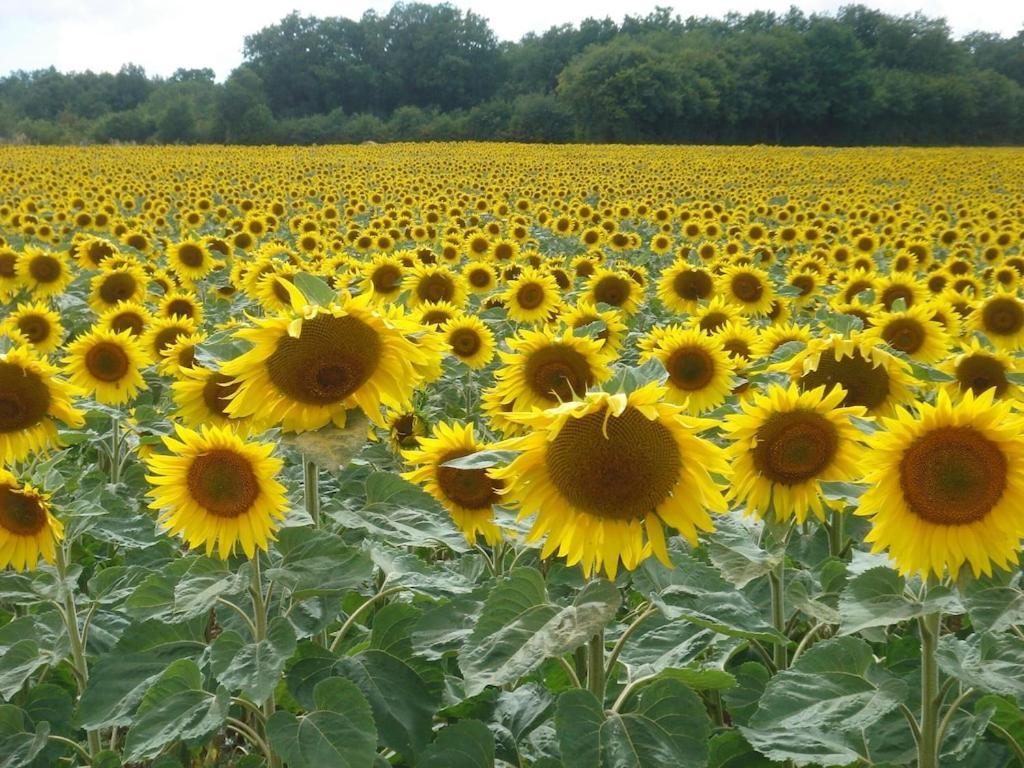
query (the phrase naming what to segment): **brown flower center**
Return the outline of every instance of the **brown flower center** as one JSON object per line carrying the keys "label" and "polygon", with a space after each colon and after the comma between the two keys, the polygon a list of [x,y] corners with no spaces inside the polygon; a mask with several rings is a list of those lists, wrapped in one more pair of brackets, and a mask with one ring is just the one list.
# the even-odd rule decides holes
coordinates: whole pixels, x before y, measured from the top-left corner
{"label": "brown flower center", "polygon": [[454,353],[458,356],[463,358],[467,358],[471,357],[479,351],[482,345],[479,334],[474,330],[470,328],[458,328],[452,332],[449,338],[449,343]]}
{"label": "brown flower center", "polygon": [[130,372],[130,360],[128,355],[118,343],[104,341],[94,345],[86,352],[84,360],[86,368],[92,377],[101,381],[109,383],[120,381]]}
{"label": "brown flower center", "polygon": [[215,449],[194,458],[188,470],[187,485],[190,496],[207,512],[217,517],[236,518],[250,510],[259,495],[259,482],[248,459],[229,449]]}
{"label": "brown flower center", "polygon": [[910,355],[918,351],[926,340],[926,331],[919,322],[910,318],[899,318],[888,323],[882,330],[882,336],[887,343],[894,348]]}
{"label": "brown flower center", "polygon": [[974,428],[949,426],[937,428],[919,437],[905,450],[899,466],[900,484],[904,498],[911,512],[929,522],[942,525],[964,525],[984,518],[1000,500],[1007,486],[1008,468],[1006,457],[1000,447]]}
{"label": "brown flower center", "polygon": [[736,298],[745,303],[755,303],[761,300],[764,294],[764,286],[762,282],[756,275],[744,273],[733,276],[730,283],[731,291]]}
{"label": "brown flower center", "polygon": [[838,450],[838,433],[834,425],[826,418],[814,411],[796,411],[773,414],[756,432],[757,443],[752,452],[753,463],[761,475],[773,482],[785,485],[795,485],[816,477],[831,464]]}
{"label": "brown flower center", "polygon": [[216,371],[207,379],[202,390],[202,398],[209,411],[225,418],[232,418],[224,411],[239,388],[239,384],[232,377]]}
{"label": "brown flower center", "polygon": [[10,433],[33,427],[46,416],[51,402],[51,395],[47,385],[39,375],[12,362],[0,362],[0,433]]}
{"label": "brown flower center", "polygon": [[15,536],[34,536],[44,529],[47,523],[47,515],[46,510],[38,499],[19,490],[9,485],[0,485],[0,527]]}
{"label": "brown flower center", "polygon": [[126,272],[111,273],[103,279],[98,290],[98,294],[102,301],[109,305],[114,305],[121,301],[126,301],[132,298],[136,293],[138,284],[134,276]]}
{"label": "brown flower center", "polygon": [[416,293],[420,300],[428,302],[450,301],[455,295],[455,286],[450,277],[442,273],[434,273],[422,277],[417,284]]}
{"label": "brown flower center", "polygon": [[595,286],[593,292],[595,303],[603,303],[613,306],[619,307],[629,300],[631,293],[631,280],[616,275],[607,275],[599,280]]}
{"label": "brown flower center", "polygon": [[707,298],[713,292],[713,282],[709,274],[701,270],[687,270],[677,274],[673,280],[673,290],[676,295],[685,300],[694,301]]}
{"label": "brown flower center", "polygon": [[31,259],[29,266],[29,272],[33,279],[42,284],[51,283],[56,281],[61,277],[62,271],[60,260],[48,255],[40,255]]}
{"label": "brown flower center", "polygon": [[522,308],[528,310],[536,309],[543,304],[545,297],[545,292],[542,286],[537,283],[530,282],[524,285],[519,288],[516,293],[516,303]]}
{"label": "brown flower center", "polygon": [[982,310],[982,321],[985,332],[999,336],[1014,335],[1024,327],[1024,309],[1016,299],[1009,297],[1002,297],[988,300]]}
{"label": "brown flower center", "polygon": [[[485,469],[463,469],[439,466],[437,470],[437,481],[444,495],[454,503],[466,509],[473,510],[487,509],[499,501],[499,491],[503,488],[503,483],[488,476]],[[472,453],[468,450],[456,450],[443,455],[440,465]]]}
{"label": "brown flower center", "polygon": [[558,344],[542,348],[532,353],[526,363],[525,377],[528,384],[535,394],[546,400],[568,402],[584,394],[593,382],[593,374],[585,357],[570,346]]}
{"label": "brown flower center", "polygon": [[39,344],[45,341],[50,335],[52,329],[50,324],[46,318],[39,315],[25,315],[18,318],[17,323],[18,330],[33,344]]}
{"label": "brown flower center", "polygon": [[676,348],[664,362],[671,383],[678,388],[687,391],[695,391],[700,390],[707,386],[713,378],[716,371],[715,361],[708,351],[698,346]]}
{"label": "brown flower center", "polygon": [[200,247],[191,243],[186,243],[181,245],[178,251],[178,260],[185,266],[193,269],[201,267],[204,261],[204,253]]}
{"label": "brown flower center", "polygon": [[821,356],[816,370],[805,373],[799,380],[799,386],[802,391],[809,391],[823,385],[828,392],[837,384],[842,385],[847,393],[841,405],[846,406],[860,405],[870,411],[882,405],[890,394],[890,378],[884,367],[874,365],[857,351],[837,361],[830,350],[826,350]]}

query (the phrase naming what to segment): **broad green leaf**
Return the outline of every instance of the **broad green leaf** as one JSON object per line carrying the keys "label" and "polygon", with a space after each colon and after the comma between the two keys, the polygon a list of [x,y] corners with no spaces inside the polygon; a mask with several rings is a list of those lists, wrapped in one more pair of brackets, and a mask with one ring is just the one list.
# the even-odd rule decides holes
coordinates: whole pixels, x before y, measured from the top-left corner
{"label": "broad green leaf", "polygon": [[22,768],[30,764],[48,744],[49,724],[45,722],[38,723],[34,731],[28,730],[25,715],[18,707],[8,704],[0,704],[0,768]]}
{"label": "broad green leaf", "polygon": [[245,588],[246,580],[243,574],[231,571],[223,561],[197,556],[175,587],[173,619],[184,620],[206,615],[215,604],[218,597],[240,593]]}
{"label": "broad green leaf", "polygon": [[225,631],[214,641],[210,648],[211,670],[220,683],[230,691],[242,690],[253,702],[262,703],[272,694],[287,661],[295,651],[296,645],[295,633],[288,621],[281,617],[274,617],[269,624],[266,638],[258,642],[248,642],[237,632]]}
{"label": "broad green leaf", "polygon": [[337,292],[333,289],[320,277],[304,272],[299,272],[294,277],[294,284],[310,303],[325,307],[337,301]]}
{"label": "broad green leaf", "polygon": [[416,768],[492,768],[495,764],[494,742],[491,733],[484,724],[477,720],[467,719],[443,728],[439,732],[434,742],[424,751]]}
{"label": "broad green leaf", "polygon": [[132,762],[155,758],[167,744],[177,741],[204,738],[222,728],[230,705],[230,697],[224,688],[219,689],[216,695],[201,689],[201,673],[193,660],[184,659],[172,663],[147,692],[134,717],[125,738],[125,760]]}
{"label": "broad green leaf", "polygon": [[1008,697],[989,694],[981,697],[974,705],[974,712],[981,713],[991,709],[991,722],[997,735],[1008,743],[1012,742],[1015,747],[1014,751],[1018,754],[1024,752],[1024,711],[1017,705],[1016,701]]}
{"label": "broad green leaf", "polygon": [[870,628],[896,624],[934,612],[961,612],[958,597],[946,587],[938,586],[931,588],[923,600],[919,600],[908,594],[905,579],[893,570],[885,567],[875,567],[850,580],[840,597],[839,610],[841,618],[840,634],[851,634]]}
{"label": "broad green leaf", "polygon": [[738,730],[729,730],[712,736],[709,745],[708,768],[773,768],[780,765],[769,760],[755,751]]}
{"label": "broad green leaf", "polygon": [[439,706],[424,681],[404,662],[385,652],[371,649],[340,660],[336,667],[338,673],[352,681],[361,691],[370,705],[381,743],[401,754],[411,763],[430,741],[434,713]]}
{"label": "broad green leaf", "polygon": [[518,568],[493,589],[473,630],[459,654],[459,663],[464,675],[467,695],[476,695],[489,685],[498,686],[515,681],[539,666],[545,659],[572,651],[583,644],[614,617],[621,601],[617,587],[604,580],[592,581],[578,594],[572,606],[560,607],[548,602],[543,577],[533,568]]}
{"label": "broad green leaf", "polygon": [[300,717],[281,709],[267,721],[267,734],[271,745],[291,768],[368,768],[375,760],[377,735],[370,706],[357,687],[351,681],[341,678],[330,678],[317,684],[314,690],[314,710]]}
{"label": "broad green leaf", "polygon": [[554,699],[540,684],[528,683],[510,691],[502,691],[497,695],[488,725],[494,737],[496,751],[499,757],[514,765],[523,764],[524,756],[520,750],[520,742],[548,719],[554,704]]}
{"label": "broad green leaf", "polygon": [[778,637],[778,633],[767,621],[761,610],[710,566],[700,562],[687,553],[672,551],[671,556],[674,567],[670,570],[653,558],[647,559],[633,574],[635,587],[653,601],[669,619],[683,619],[723,634],[772,642]]}
{"label": "broad green leaf", "polygon": [[35,671],[48,664],[47,660],[40,654],[38,645],[33,639],[23,639],[4,649],[0,653],[0,697],[9,700],[18,692]]}
{"label": "broad green leaf", "polygon": [[708,553],[712,562],[726,579],[737,588],[742,588],[755,579],[767,574],[780,563],[785,555],[781,545],[766,551],[758,542],[761,524],[743,518],[734,513],[719,517],[716,521],[716,531],[710,535],[707,541]]}
{"label": "broad green leaf", "polygon": [[763,665],[756,662],[745,662],[732,671],[736,681],[736,685],[721,694],[727,706],[733,722],[739,725],[746,725],[757,710],[758,703],[771,677],[767,668]]}
{"label": "broad green leaf", "polygon": [[441,466],[464,470],[479,469],[485,469],[510,463],[520,453],[516,451],[502,450],[483,450],[446,462]]}
{"label": "broad green leaf", "polygon": [[315,708],[313,694],[317,684],[333,676],[333,668],[337,661],[336,655],[322,646],[311,641],[303,641],[297,644],[297,649],[287,667],[285,678],[289,692],[304,709],[311,710]]}
{"label": "broad green leaf", "polygon": [[970,616],[972,625],[976,630],[995,633],[1004,632],[1016,625],[1024,624],[1024,592],[1019,587],[1019,575],[1010,583],[1005,585],[976,582],[964,591],[963,598],[964,606]]}
{"label": "broad green leaf", "polygon": [[566,768],[661,768],[665,766],[703,768],[707,761],[711,724],[701,699],[680,681],[663,678],[650,684],[630,701],[634,705],[624,712],[604,712],[596,698],[589,691],[573,690],[559,696],[555,719],[560,748]]}
{"label": "broad green leaf", "polygon": [[736,683],[732,676],[724,670],[724,665],[735,649],[743,642],[739,639],[719,634],[684,620],[670,620],[659,614],[653,614],[643,621],[627,643],[618,660],[629,669],[632,680],[665,671],[695,689],[730,687]]}
{"label": "broad green leaf", "polygon": [[975,634],[964,640],[948,635],[940,638],[937,653],[938,664],[943,671],[964,683],[984,692],[1024,697],[1024,641],[1014,634],[993,635],[989,634]]}
{"label": "broad green leaf", "polygon": [[188,658],[195,659],[205,650],[206,643],[203,633],[205,622],[200,620],[178,625],[169,625],[162,621],[148,621],[129,627],[110,653],[101,656],[91,671],[89,682],[80,700],[77,716],[78,724],[85,729],[130,725],[130,717],[153,681],[175,660]]}
{"label": "broad green leaf", "polygon": [[749,742],[761,753],[776,761],[792,760],[797,765],[840,766],[865,758],[863,742],[865,730],[901,703],[906,695],[906,684],[874,663],[871,649],[864,641],[850,637],[842,637],[820,642],[801,656],[793,668],[777,674],[768,684],[748,725],[739,728]]}
{"label": "broad green leaf", "polygon": [[373,565],[366,552],[345,543],[339,536],[323,531],[306,527],[283,528],[279,533],[276,547],[282,556],[282,560],[266,572],[266,578],[292,591],[293,599],[300,600],[308,597],[353,589],[365,583],[371,577]]}

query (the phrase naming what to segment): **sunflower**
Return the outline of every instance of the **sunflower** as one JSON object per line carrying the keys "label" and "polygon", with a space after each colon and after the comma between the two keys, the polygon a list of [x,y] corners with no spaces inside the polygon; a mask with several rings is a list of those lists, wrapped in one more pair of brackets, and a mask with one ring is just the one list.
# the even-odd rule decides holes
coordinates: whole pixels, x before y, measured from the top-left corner
{"label": "sunflower", "polygon": [[465,281],[462,275],[443,265],[434,265],[418,264],[403,278],[402,291],[410,293],[407,302],[410,307],[416,307],[423,303],[445,301],[460,307],[464,304],[466,297]]}
{"label": "sunflower", "polygon": [[864,338],[880,339],[891,347],[905,354],[912,359],[924,363],[933,363],[946,357],[950,339],[944,327],[938,322],[932,319],[933,311],[929,305],[919,304],[898,312],[879,312],[874,316],[872,327],[864,333]]}
{"label": "sunflower", "polygon": [[502,442],[496,446],[523,452],[506,467],[489,471],[492,478],[508,483],[504,504],[518,508],[520,520],[536,514],[527,540],[532,542],[547,536],[540,555],[545,558],[557,551],[571,565],[580,564],[585,575],[602,570],[613,580],[620,564],[632,571],[651,553],[669,566],[663,524],[675,529],[695,545],[698,530],[709,531],[714,528],[708,510],[721,514],[728,507],[711,473],[726,475],[729,469],[721,449],[696,435],[711,423],[684,415],[681,408],[664,402],[665,389],[652,383],[628,394],[589,393],[584,400],[541,411],[511,415],[529,434]]}
{"label": "sunflower", "polygon": [[206,244],[199,240],[184,239],[170,246],[167,251],[167,265],[176,273],[189,280],[197,280],[203,278],[215,268],[216,262]]}
{"label": "sunflower", "polygon": [[446,301],[426,302],[417,306],[413,314],[421,325],[438,330],[445,324],[451,321],[462,317],[463,313],[456,305]]}
{"label": "sunflower", "polygon": [[807,326],[802,326],[789,323],[778,325],[771,325],[760,330],[757,334],[756,341],[751,350],[754,358],[762,358],[769,357],[785,344],[795,342],[807,345],[811,340],[813,336],[811,329]]}
{"label": "sunflower", "polygon": [[602,303],[615,307],[626,315],[632,315],[638,310],[640,303],[643,299],[643,288],[626,273],[598,266],[588,280],[583,297],[590,303],[596,306]]}
{"label": "sunflower", "polygon": [[721,339],[716,336],[709,336],[696,330],[673,329],[660,336],[654,345],[651,352],[644,355],[646,359],[657,359],[664,367],[668,375],[665,385],[667,398],[670,402],[682,405],[689,413],[698,414],[719,406],[726,400],[733,387],[735,364],[725,350]]}
{"label": "sunflower", "polygon": [[474,261],[463,265],[462,274],[471,293],[488,293],[497,286],[497,278],[494,267],[489,263],[481,261]]}
{"label": "sunflower", "polygon": [[172,398],[177,406],[177,416],[189,426],[199,429],[204,423],[223,428],[230,428],[245,434],[253,421],[252,417],[238,418],[233,417],[226,412],[226,408],[237,390],[239,385],[232,377],[213,369],[197,366],[182,370],[180,378],[171,385]]}
{"label": "sunflower", "polygon": [[599,310],[586,300],[581,298],[573,309],[561,315],[559,319],[567,327],[575,332],[592,325],[597,325],[595,338],[602,342],[601,352],[611,359],[616,358],[622,345],[627,326],[622,322],[620,312],[614,309]]}
{"label": "sunflower", "polygon": [[113,307],[103,312],[98,319],[97,326],[101,328],[112,330],[116,332],[128,331],[135,337],[141,336],[153,319],[149,310],[141,304],[133,302],[120,302]]}
{"label": "sunflower", "polygon": [[359,285],[361,293],[369,293],[378,301],[386,302],[395,300],[400,296],[405,269],[401,259],[389,255],[377,254],[370,263],[363,264],[360,271],[361,275]]}
{"label": "sunflower", "polygon": [[447,344],[449,353],[472,369],[477,369],[485,366],[493,359],[495,348],[494,335],[484,322],[474,315],[468,315],[450,320],[440,328]]}
{"label": "sunflower", "polygon": [[501,540],[501,531],[493,518],[493,508],[499,501],[505,482],[490,478],[485,469],[464,469],[442,466],[447,462],[453,461],[481,450],[484,446],[476,441],[473,424],[460,425],[441,422],[435,426],[431,437],[419,438],[419,448],[401,452],[405,460],[416,468],[401,474],[406,479],[419,484],[445,507],[470,544],[474,544],[479,534],[490,545],[496,545]]}
{"label": "sunflower", "polygon": [[900,408],[895,418],[883,419],[885,428],[870,437],[871,467],[864,480],[869,484],[856,513],[871,518],[872,528],[866,537],[874,552],[887,550],[900,572],[956,576],[967,561],[976,575],[992,573],[992,565],[1006,569],[1016,566],[1024,529],[1024,519],[1019,510],[1019,500],[1024,492],[1024,420],[1012,410],[1010,401],[996,401],[991,389],[978,396],[968,390],[957,404],[942,390],[935,405],[918,404],[918,415]]}
{"label": "sunflower", "polygon": [[777,522],[792,517],[802,524],[810,511],[822,521],[825,513],[819,482],[849,480],[858,477],[862,456],[861,433],[850,421],[851,416],[863,416],[865,412],[861,406],[840,407],[846,393],[838,385],[826,394],[824,386],[802,393],[791,383],[789,389],[774,384],[763,394],[754,394],[752,400],[740,401],[743,412],[726,418],[723,435],[730,443],[727,452],[732,462],[734,474],[728,497],[744,504],[745,511],[763,517],[773,511]]}
{"label": "sunflower", "polygon": [[983,333],[993,344],[1002,349],[1019,350],[1024,347],[1024,302],[1012,294],[999,292],[994,294],[981,302],[970,316],[969,323],[972,328]]}
{"label": "sunflower", "polygon": [[203,308],[202,304],[195,295],[185,292],[168,292],[159,302],[158,316],[168,318],[186,318],[194,320],[197,325],[202,323],[203,317]]}
{"label": "sunflower", "polygon": [[606,380],[611,374],[599,340],[575,336],[569,328],[559,334],[548,328],[522,331],[508,340],[509,352],[498,352],[502,364],[495,373],[497,401],[515,411],[527,411],[533,408],[546,408],[583,397],[589,388]]}
{"label": "sunflower", "polygon": [[4,329],[17,331],[20,335],[37,353],[44,355],[54,351],[60,344],[65,333],[59,315],[42,302],[20,304],[6,319],[3,325]]}
{"label": "sunflower", "polygon": [[17,273],[22,285],[28,289],[34,298],[44,298],[62,293],[70,282],[73,276],[65,255],[46,251],[36,247],[27,246],[17,261]]}
{"label": "sunflower", "polygon": [[71,396],[78,393],[76,388],[56,376],[59,370],[21,347],[16,347],[0,355],[0,466],[25,459],[29,455],[58,444],[58,431],[55,420],[59,420],[69,427],[76,428],[84,425],[83,413],[71,405]]}
{"label": "sunflower", "polygon": [[147,291],[147,278],[141,268],[134,264],[130,264],[104,271],[92,278],[90,285],[90,294],[89,303],[96,312],[102,313],[117,306],[121,302],[141,304],[145,299]]}
{"label": "sunflower", "polygon": [[713,296],[715,289],[715,281],[707,269],[694,266],[683,260],[677,260],[669,267],[663,271],[657,285],[657,297],[670,310],[680,313],[691,313],[697,309],[699,302],[708,300]]}
{"label": "sunflower", "polygon": [[198,432],[179,425],[176,429],[178,439],[166,436],[163,441],[173,455],[155,454],[148,459],[150,508],[162,511],[159,521],[171,535],[181,534],[190,547],[205,546],[206,555],[211,556],[216,549],[220,559],[228,559],[238,541],[247,557],[252,558],[258,548],[266,551],[287,508],[285,489],[275,478],[282,465],[282,460],[272,457],[273,443],[246,442],[231,429],[206,425]]}
{"label": "sunflower", "polygon": [[206,333],[197,332],[192,334],[178,336],[172,344],[167,347],[158,363],[158,370],[164,375],[178,378],[186,371],[194,367],[196,360],[198,347],[207,339]]}
{"label": "sunflower", "polygon": [[758,333],[752,328],[741,322],[734,321],[729,323],[714,334],[736,365],[738,371],[750,363],[753,357],[753,349],[758,340]]}
{"label": "sunflower", "polygon": [[891,413],[897,405],[911,401],[914,396],[913,390],[914,382],[909,365],[885,350],[880,340],[867,338],[860,331],[847,339],[835,334],[823,339],[814,339],[807,347],[792,358],[772,367],[787,371],[803,392],[825,386],[827,391],[836,385],[841,385],[846,392],[842,406],[863,406],[869,415],[876,416]]}
{"label": "sunflower", "polygon": [[51,513],[48,496],[29,485],[21,485],[11,473],[0,467],[0,568],[10,567],[17,571],[34,570],[40,557],[52,564],[56,558],[56,543],[63,539],[63,525]]}
{"label": "sunflower", "polygon": [[561,303],[560,292],[554,277],[531,267],[525,267],[517,278],[509,282],[505,291],[500,294],[506,305],[509,317],[513,320],[522,323],[531,323],[546,320],[558,311]]}
{"label": "sunflower", "polygon": [[977,339],[971,339],[964,349],[939,366],[940,370],[954,377],[954,381],[946,383],[944,387],[955,400],[968,391],[979,397],[984,391],[993,390],[997,399],[1020,399],[1023,394],[1019,386],[1011,381],[1010,374],[1019,373],[1015,358],[1005,351],[985,348]]}
{"label": "sunflower", "polygon": [[739,307],[719,296],[715,296],[707,305],[699,307],[693,311],[689,322],[690,326],[710,335],[716,333],[730,323],[738,320],[742,317]]}
{"label": "sunflower", "polygon": [[7,300],[17,294],[22,286],[22,281],[18,273],[17,265],[19,260],[19,254],[7,245],[0,244],[0,300]]}
{"label": "sunflower", "polygon": [[748,315],[756,315],[767,314],[772,307],[775,297],[771,281],[767,273],[762,270],[752,267],[731,266],[725,269],[718,281],[717,292],[728,301],[738,307],[741,313]]}
{"label": "sunflower", "polygon": [[293,306],[293,288],[295,277],[301,270],[290,264],[279,264],[271,272],[261,275],[256,284],[253,296],[269,314],[287,313]]}
{"label": "sunflower", "polygon": [[100,269],[106,259],[119,255],[119,250],[115,244],[98,237],[87,237],[77,244],[75,256],[80,269]]}
{"label": "sunflower", "polygon": [[158,361],[164,357],[180,337],[190,336],[196,332],[196,323],[189,319],[173,317],[154,320],[141,336],[141,341],[143,348],[150,359]]}
{"label": "sunflower", "polygon": [[423,418],[416,410],[410,410],[390,413],[386,419],[389,443],[396,453],[406,449],[417,448],[420,444],[420,440],[426,435],[426,424]]}
{"label": "sunflower", "polygon": [[338,427],[344,427],[346,409],[360,407],[370,421],[381,423],[380,405],[402,410],[429,366],[432,349],[407,339],[420,329],[398,313],[384,316],[372,309],[370,296],[362,295],[328,307],[307,307],[300,317],[285,316],[256,319],[256,327],[239,330],[236,337],[254,344],[252,349],[222,366],[222,372],[241,383],[225,412],[236,418],[259,414],[272,423],[281,423],[285,431],[315,430],[333,421]]}
{"label": "sunflower", "polygon": [[72,383],[94,396],[98,402],[111,405],[119,405],[133,399],[138,392],[146,387],[140,371],[148,362],[139,341],[127,331],[117,333],[107,330],[91,330],[68,345],[64,361],[64,370]]}
{"label": "sunflower", "polygon": [[877,300],[886,310],[891,311],[897,301],[902,300],[907,308],[912,307],[924,300],[927,294],[926,289],[911,276],[897,274],[881,278],[875,286]]}

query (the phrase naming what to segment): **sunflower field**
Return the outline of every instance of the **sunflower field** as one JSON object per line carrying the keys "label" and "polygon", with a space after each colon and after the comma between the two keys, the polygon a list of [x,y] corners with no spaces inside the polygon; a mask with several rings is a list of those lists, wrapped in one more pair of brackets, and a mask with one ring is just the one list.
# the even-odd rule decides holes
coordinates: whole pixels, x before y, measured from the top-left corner
{"label": "sunflower field", "polygon": [[317,148],[0,148],[0,767],[309,768],[762,768],[792,766],[1024,766],[1024,597],[1019,560],[1024,527],[1024,153],[1008,149],[829,149],[400,144]]}

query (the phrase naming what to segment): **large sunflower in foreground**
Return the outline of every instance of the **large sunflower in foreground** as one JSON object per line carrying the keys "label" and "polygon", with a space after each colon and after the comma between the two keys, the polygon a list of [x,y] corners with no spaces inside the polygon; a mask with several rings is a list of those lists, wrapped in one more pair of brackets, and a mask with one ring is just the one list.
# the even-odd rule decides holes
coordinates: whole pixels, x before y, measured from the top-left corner
{"label": "large sunflower in foreground", "polygon": [[405,478],[420,484],[446,508],[471,545],[475,543],[477,535],[481,535],[488,544],[493,546],[501,539],[501,532],[493,517],[493,506],[499,503],[504,482],[490,478],[485,469],[463,469],[442,466],[447,462],[475,453],[484,447],[476,441],[473,425],[446,424],[442,422],[434,428],[432,438],[420,437],[418,449],[403,451],[403,457],[416,468],[401,475]]}
{"label": "large sunflower in foreground", "polygon": [[914,381],[908,364],[885,350],[881,340],[868,338],[862,333],[855,333],[848,339],[835,334],[823,339],[815,339],[791,360],[778,364],[777,368],[787,370],[802,391],[810,391],[822,386],[829,390],[836,385],[842,386],[846,393],[841,405],[847,406],[862,405],[871,416],[891,414],[897,405],[912,401]]}
{"label": "large sunflower in foreground", "polygon": [[523,452],[505,468],[490,470],[491,477],[508,483],[504,504],[518,508],[521,519],[536,514],[528,539],[533,542],[547,536],[541,555],[546,558],[556,551],[571,565],[580,564],[586,575],[602,570],[613,580],[620,563],[632,571],[651,553],[669,565],[663,525],[671,526],[696,545],[697,530],[710,531],[714,527],[708,511],[723,513],[727,505],[711,473],[724,475],[729,471],[721,448],[695,435],[711,423],[684,415],[680,407],[664,402],[665,388],[652,383],[629,394],[590,393],[585,399],[543,411],[510,415],[531,433],[499,443],[499,447]]}
{"label": "large sunflower in foreground", "polygon": [[308,307],[300,317],[288,315],[256,320],[256,327],[239,330],[236,336],[255,345],[248,352],[222,365],[222,372],[238,381],[240,386],[225,410],[231,417],[259,416],[261,420],[280,424],[287,431],[315,430],[331,422],[343,428],[347,409],[359,407],[372,422],[381,423],[380,405],[402,410],[429,364],[430,347],[405,337],[422,330],[393,312],[385,317],[372,309],[370,295],[344,299],[330,307]]}
{"label": "large sunflower in foreground", "polygon": [[29,485],[20,485],[14,476],[0,467],[0,569],[10,567],[17,571],[34,570],[41,555],[47,563],[54,563],[56,553],[55,544],[63,538],[63,525],[51,514],[48,496]]}
{"label": "large sunflower in foreground", "polygon": [[976,397],[971,390],[955,405],[946,392],[940,392],[936,405],[919,404],[917,415],[901,408],[895,418],[883,419],[885,430],[875,433],[869,440],[871,468],[864,479],[870,485],[860,500],[858,514],[871,517],[872,528],[866,537],[874,552],[887,550],[900,572],[956,576],[966,561],[976,575],[991,574],[993,564],[1006,569],[1016,565],[1024,530],[1024,517],[1020,513],[1020,500],[1024,495],[1024,419],[1013,412],[1010,401],[995,401],[992,389]]}
{"label": "large sunflower in foreground", "polygon": [[533,408],[547,408],[582,397],[589,388],[606,380],[611,374],[600,340],[577,336],[569,328],[560,333],[546,329],[522,331],[508,341],[510,352],[498,352],[502,365],[496,372],[495,398],[501,403],[509,405],[511,411],[528,411]]}
{"label": "large sunflower in foreground", "polygon": [[76,393],[72,386],[57,377],[58,369],[21,348],[16,347],[0,356],[0,466],[24,459],[29,455],[58,444],[58,431],[55,420],[61,420],[67,427],[76,428],[84,426],[83,414],[71,404],[71,396]]}
{"label": "large sunflower in foreground", "polygon": [[746,512],[763,517],[773,510],[778,522],[794,516],[798,523],[804,523],[809,511],[824,520],[824,509],[820,491],[820,482],[850,480],[859,474],[862,451],[860,443],[863,434],[849,421],[852,416],[862,416],[865,412],[861,406],[840,406],[846,394],[838,385],[826,393],[824,387],[802,393],[792,383],[788,389],[774,384],[763,394],[755,394],[751,400],[741,401],[743,412],[726,418],[724,434],[730,442],[727,452],[733,463],[733,479],[728,497],[745,504]]}
{"label": "large sunflower in foreground", "polygon": [[164,443],[173,455],[155,454],[148,459],[151,509],[162,510],[159,521],[171,535],[181,534],[191,548],[204,547],[208,557],[216,550],[221,559],[227,559],[239,541],[247,557],[253,557],[257,548],[266,550],[287,507],[284,487],[274,478],[282,466],[282,460],[272,457],[273,444],[246,442],[230,429],[206,426],[199,432],[177,426],[177,439],[165,436]]}
{"label": "large sunflower in foreground", "polygon": [[67,347],[64,368],[71,382],[93,395],[98,402],[113,405],[122,404],[132,399],[142,389],[147,388],[140,371],[149,361],[139,341],[128,330],[118,333],[107,330],[93,330],[77,338]]}

